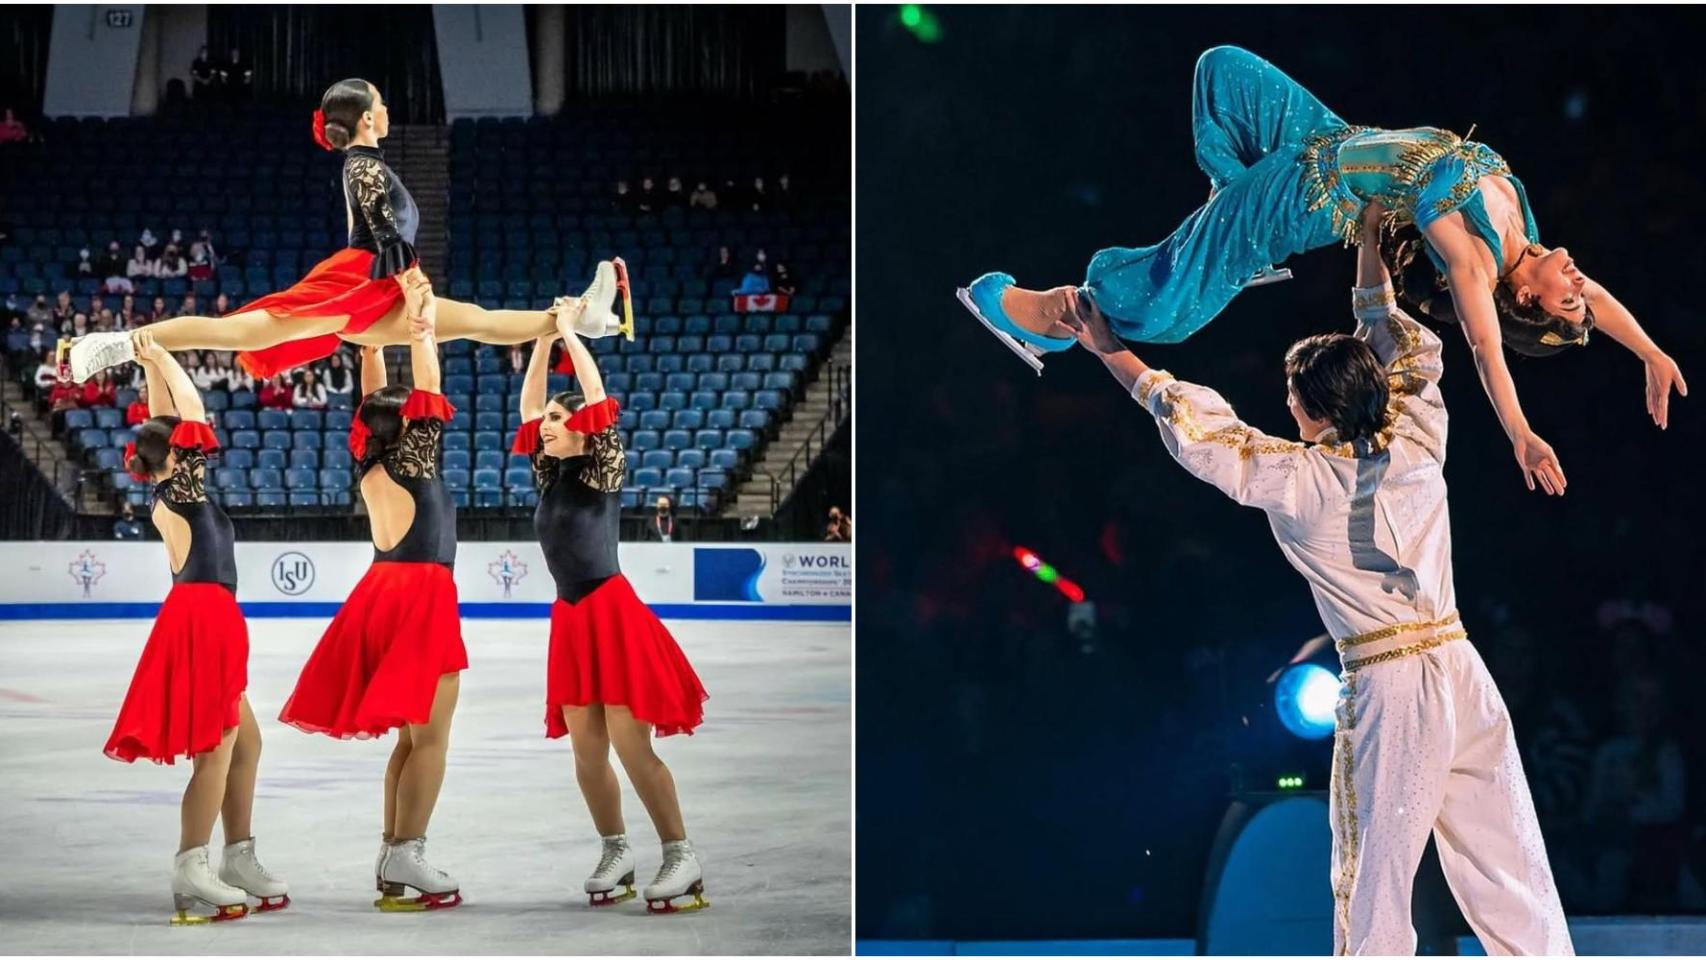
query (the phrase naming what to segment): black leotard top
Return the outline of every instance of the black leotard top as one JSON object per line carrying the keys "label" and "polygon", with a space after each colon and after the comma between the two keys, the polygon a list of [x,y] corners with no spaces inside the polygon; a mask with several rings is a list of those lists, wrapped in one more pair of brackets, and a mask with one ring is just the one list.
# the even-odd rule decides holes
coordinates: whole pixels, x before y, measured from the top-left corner
{"label": "black leotard top", "polygon": [[369,275],[374,279],[389,277],[405,270],[418,259],[413,245],[421,217],[410,193],[384,160],[382,150],[364,146],[350,146],[346,152],[343,179],[346,202],[352,215],[347,246],[376,254]]}
{"label": "black leotard top", "polygon": [[234,530],[230,519],[220,507],[209,500],[205,491],[206,452],[198,446],[179,446],[179,442],[200,442],[192,438],[203,431],[210,440],[213,434],[203,423],[183,421],[172,435],[172,450],[176,458],[172,475],[155,486],[156,500],[188,523],[191,537],[188,555],[181,569],[173,574],[173,583],[217,583],[236,593],[237,571],[234,554]]}
{"label": "black leotard top", "polygon": [[410,495],[416,507],[412,524],[401,540],[389,551],[375,547],[374,562],[401,562],[434,563],[453,568],[457,544],[455,507],[440,476],[439,466],[444,419],[454,415],[449,405],[441,395],[417,390],[410,395],[402,413],[407,422],[397,443],[377,460],[364,460],[361,465],[362,475],[377,465],[383,467],[389,477]]}
{"label": "black leotard top", "polygon": [[535,514],[535,527],[550,571],[556,584],[559,598],[574,604],[620,571],[618,559],[620,496],[626,473],[626,456],[615,421],[616,403],[608,399],[580,411],[567,424],[572,429],[587,416],[599,423],[596,432],[589,432],[585,454],[567,459],[546,455],[541,444],[530,452],[539,501]]}

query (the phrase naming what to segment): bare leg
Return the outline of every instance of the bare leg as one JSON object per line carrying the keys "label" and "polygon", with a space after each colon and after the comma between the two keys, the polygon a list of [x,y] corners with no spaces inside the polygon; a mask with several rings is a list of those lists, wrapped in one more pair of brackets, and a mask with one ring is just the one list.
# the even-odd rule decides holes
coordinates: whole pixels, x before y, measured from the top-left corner
{"label": "bare leg", "polygon": [[193,772],[184,794],[181,811],[180,853],[209,843],[214,822],[218,817],[225,792],[226,778],[238,729],[234,727],[226,731],[218,747],[193,757]]}
{"label": "bare leg", "polygon": [[252,813],[259,758],[262,746],[259,728],[245,695],[240,700],[240,721],[231,755],[221,813],[221,819],[225,841],[227,845],[252,837]]}
{"label": "bare leg", "polygon": [[147,328],[159,345],[170,351],[197,349],[232,350],[259,350],[292,340],[297,340],[339,331],[350,320],[347,315],[307,318],[278,318],[262,309],[221,317],[183,316],[150,324]]}
{"label": "bare leg", "polygon": [[385,841],[391,841],[395,837],[398,784],[411,753],[411,740],[409,729],[406,725],[398,730],[398,738],[386,770],[384,785],[384,816],[382,834]]}
{"label": "bare leg", "polygon": [[411,724],[409,728],[411,743],[410,753],[399,777],[394,839],[399,842],[424,837],[442,785],[450,728],[459,690],[459,673],[441,676],[428,724]]}
{"label": "bare leg", "polygon": [[594,704],[585,707],[563,706],[563,715],[570,732],[578,783],[598,833],[602,836],[610,836],[626,832],[622,815],[620,785],[609,759],[610,740],[605,720],[605,710],[602,705]]}
{"label": "bare leg", "polygon": [[650,725],[636,719],[626,706],[606,705],[605,712],[611,741],[623,766],[647,810],[662,842],[685,840],[686,835],[673,777],[665,764],[652,750]]}
{"label": "bare leg", "polygon": [[1013,286],[1002,292],[1001,308],[1014,323],[1032,333],[1054,337],[1074,337],[1076,333],[1078,301],[1077,289],[1073,287],[1059,287],[1044,291],[1033,291]]}

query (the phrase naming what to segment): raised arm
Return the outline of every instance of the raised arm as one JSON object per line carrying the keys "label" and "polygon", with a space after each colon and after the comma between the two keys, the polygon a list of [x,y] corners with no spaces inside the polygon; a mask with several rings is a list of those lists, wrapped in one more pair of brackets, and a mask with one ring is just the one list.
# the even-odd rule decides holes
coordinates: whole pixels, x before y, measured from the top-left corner
{"label": "raised arm", "polygon": [[[158,345],[146,331],[138,331],[135,341],[139,358],[146,358],[147,379],[150,391],[150,416],[171,415],[156,404],[168,404],[182,420],[205,422],[205,410],[199,393],[190,377],[168,351]],[[157,395],[166,399],[157,400]],[[157,390],[157,385],[165,388]]]}
{"label": "raised arm", "polygon": [[387,372],[385,362],[383,345],[362,346],[360,361],[360,381],[361,397],[364,398],[387,385]]}
{"label": "raised arm", "polygon": [[1149,368],[1114,337],[1099,309],[1090,303],[1077,339],[1101,358],[1110,373],[1157,421],[1163,442],[1176,461],[1195,477],[1212,484],[1240,504],[1283,515],[1295,514],[1299,501],[1298,488],[1307,447],[1303,444],[1268,436],[1242,422],[1221,395],[1208,388],[1176,380],[1169,372]]}
{"label": "raised arm", "polygon": [[601,373],[595,360],[574,330],[574,318],[569,311],[559,310],[556,315],[558,329],[572,363],[578,385],[587,405],[595,404],[605,399],[607,395],[603,386]]}
{"label": "raised arm", "polygon": [[1645,367],[1647,412],[1661,429],[1668,428],[1668,405],[1671,388],[1675,388],[1681,396],[1687,397],[1686,383],[1677,364],[1652,341],[1631,313],[1605,287],[1589,279],[1583,294],[1595,316],[1595,326],[1641,359]]}
{"label": "raised arm", "polygon": [[525,374],[519,400],[520,412],[524,422],[543,418],[548,396],[548,378],[551,349],[558,335],[552,334],[536,339]]}
{"label": "raised arm", "polygon": [[429,285],[423,285],[420,316],[410,319],[411,342],[410,347],[412,375],[415,389],[435,393],[441,393],[441,374],[436,337],[437,302]]}
{"label": "raised arm", "polygon": [[1424,235],[1446,264],[1446,279],[1460,324],[1472,350],[1480,380],[1509,439],[1530,491],[1538,484],[1549,494],[1563,494],[1567,483],[1555,452],[1531,429],[1522,410],[1504,353],[1492,288],[1497,278],[1489,276],[1469,233],[1452,218],[1442,218],[1424,228]]}

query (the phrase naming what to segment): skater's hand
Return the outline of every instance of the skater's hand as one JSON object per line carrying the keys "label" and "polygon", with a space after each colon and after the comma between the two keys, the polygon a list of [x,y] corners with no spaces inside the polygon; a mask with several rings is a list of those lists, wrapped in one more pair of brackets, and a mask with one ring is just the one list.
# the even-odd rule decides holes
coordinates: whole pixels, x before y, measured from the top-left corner
{"label": "skater's hand", "polygon": [[151,332],[144,328],[136,331],[132,336],[133,346],[136,355],[139,361],[144,363],[155,364],[162,362],[167,356],[167,351],[156,342]]}
{"label": "skater's hand", "polygon": [[1387,214],[1388,210],[1379,200],[1371,200],[1366,205],[1362,214],[1361,223],[1365,230],[1375,231],[1379,229],[1382,219]]}
{"label": "skater's hand", "polygon": [[1082,346],[1098,355],[1103,355],[1122,352],[1127,348],[1113,333],[1105,317],[1090,297],[1077,297],[1076,302],[1076,317],[1079,322],[1076,332],[1076,338]]}
{"label": "skater's hand", "polygon": [[1556,455],[1548,444],[1531,431],[1525,430],[1516,436],[1513,442],[1514,452],[1524,475],[1528,487],[1531,491],[1535,489],[1537,480],[1546,493],[1553,495],[1563,495],[1567,484]]}
{"label": "skater's hand", "polygon": [[1647,412],[1661,429],[1668,429],[1668,404],[1671,390],[1674,386],[1679,395],[1687,397],[1687,385],[1675,361],[1660,351],[1645,360],[1646,402]]}
{"label": "skater's hand", "polygon": [[426,340],[434,334],[436,327],[437,301],[429,284],[424,286],[418,315],[410,318],[410,335],[416,340]]}

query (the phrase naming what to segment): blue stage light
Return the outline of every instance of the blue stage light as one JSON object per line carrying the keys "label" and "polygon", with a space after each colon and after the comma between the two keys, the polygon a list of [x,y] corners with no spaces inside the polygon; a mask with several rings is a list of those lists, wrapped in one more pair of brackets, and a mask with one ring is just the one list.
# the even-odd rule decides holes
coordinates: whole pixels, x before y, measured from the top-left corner
{"label": "blue stage light", "polygon": [[1334,674],[1319,665],[1306,663],[1290,667],[1280,677],[1276,684],[1275,707],[1281,721],[1287,730],[1300,738],[1312,740],[1324,738],[1334,731],[1335,706],[1341,690],[1341,682]]}

